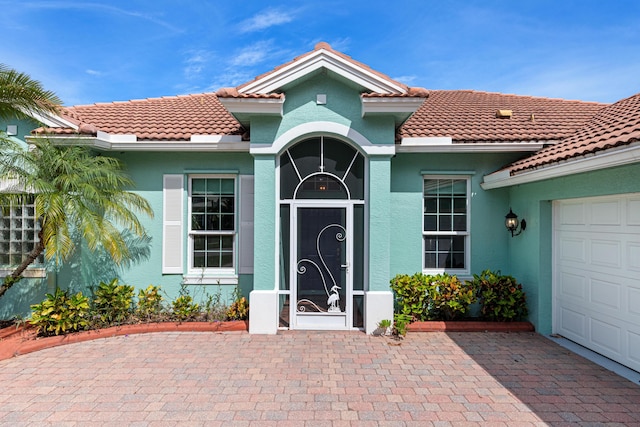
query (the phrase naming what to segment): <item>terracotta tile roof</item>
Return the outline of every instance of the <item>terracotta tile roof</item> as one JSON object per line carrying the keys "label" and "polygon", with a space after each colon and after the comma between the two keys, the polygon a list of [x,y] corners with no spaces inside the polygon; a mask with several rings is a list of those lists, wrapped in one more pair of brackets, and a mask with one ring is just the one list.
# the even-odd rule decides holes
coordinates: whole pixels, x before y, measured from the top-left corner
{"label": "terracotta tile roof", "polygon": [[255,93],[241,93],[235,88],[226,87],[219,89],[216,93],[217,98],[250,98],[255,99],[259,98],[270,99],[280,99],[284,98],[284,94],[280,93],[259,94]]}
{"label": "terracotta tile roof", "polygon": [[392,97],[408,97],[427,98],[430,92],[426,89],[421,87],[408,87],[406,93],[402,94],[386,94],[373,92],[369,93],[362,93],[362,97],[366,98],[370,98],[385,97],[385,98]]}
{"label": "terracotta tile roof", "polygon": [[365,64],[355,60],[349,56],[332,48],[327,42],[319,42],[314,46],[314,50],[301,55],[286,63],[278,66],[271,70],[256,77],[252,80],[238,86],[237,89],[241,91],[245,87],[258,80],[262,79],[279,70],[303,59],[317,51],[322,49],[330,52],[336,55],[358,67],[361,67],[383,79],[393,84],[408,90],[408,87],[404,84],[397,81],[384,74],[377,71]]}
{"label": "terracotta tile roof", "polygon": [[514,163],[508,167],[513,175],[523,171],[558,162],[563,161],[640,141],[640,93],[619,101],[601,110],[586,124],[561,142],[543,149],[529,157]]}
{"label": "terracotta tile roof", "polygon": [[[431,90],[428,97],[420,108],[399,128],[399,137],[452,137],[454,142],[540,141],[558,141],[568,136],[587,121],[606,104],[588,102],[484,92],[465,90]],[[497,110],[511,110],[512,117],[497,117]]]}
{"label": "terracotta tile roof", "polygon": [[244,129],[223,106],[215,94],[206,93],[204,94],[178,96],[76,106],[66,108],[63,113],[64,117],[80,125],[79,131],[58,128],[36,129],[35,133],[69,134],[78,133],[92,135],[98,130],[113,134],[135,134],[138,140],[189,140],[192,135],[236,135],[244,133]]}

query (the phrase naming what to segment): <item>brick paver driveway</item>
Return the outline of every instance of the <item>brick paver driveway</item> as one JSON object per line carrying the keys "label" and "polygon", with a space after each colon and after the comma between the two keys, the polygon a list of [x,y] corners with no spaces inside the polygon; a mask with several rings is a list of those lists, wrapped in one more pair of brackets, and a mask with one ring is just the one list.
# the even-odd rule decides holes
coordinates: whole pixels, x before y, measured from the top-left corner
{"label": "brick paver driveway", "polygon": [[111,338],[54,348],[0,362],[0,424],[10,426],[30,425],[81,426],[108,425],[161,426],[218,425],[231,426],[401,426],[480,425],[505,426],[560,425],[640,425],[640,387],[576,355],[535,333],[412,333],[399,345],[391,340],[355,332],[285,332],[275,336],[253,336],[246,333],[158,333]]}

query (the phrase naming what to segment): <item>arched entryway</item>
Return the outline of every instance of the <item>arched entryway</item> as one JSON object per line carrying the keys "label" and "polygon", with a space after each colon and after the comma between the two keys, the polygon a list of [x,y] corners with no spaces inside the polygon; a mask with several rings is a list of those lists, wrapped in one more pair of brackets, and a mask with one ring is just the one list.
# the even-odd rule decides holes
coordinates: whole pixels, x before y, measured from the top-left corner
{"label": "arched entryway", "polygon": [[363,327],[364,300],[366,267],[364,260],[366,243],[365,222],[365,158],[357,149],[345,142],[332,137],[321,136],[306,139],[291,146],[279,156],[280,265],[279,308],[280,326],[295,329],[350,329]]}

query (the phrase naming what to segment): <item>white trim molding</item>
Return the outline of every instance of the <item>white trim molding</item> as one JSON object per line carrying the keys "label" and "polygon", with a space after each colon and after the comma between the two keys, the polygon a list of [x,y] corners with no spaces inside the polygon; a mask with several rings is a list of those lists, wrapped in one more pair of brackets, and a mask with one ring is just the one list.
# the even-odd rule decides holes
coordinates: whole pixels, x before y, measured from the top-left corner
{"label": "white trim molding", "polygon": [[225,108],[230,112],[234,114],[238,113],[272,115],[283,117],[283,107],[285,100],[284,94],[281,98],[230,98],[220,97],[218,98]]}
{"label": "white trim molding", "polygon": [[59,116],[45,112],[41,112],[30,110],[23,109],[22,111],[37,121],[41,123],[47,127],[58,128],[70,128],[78,131],[78,125],[75,124]]}
{"label": "white trim molding", "polygon": [[600,152],[583,157],[545,166],[533,170],[522,172],[512,176],[510,169],[505,169],[485,176],[481,185],[484,190],[506,187],[576,174],[588,172],[636,163],[640,163],[640,143],[632,146],[627,146],[621,149],[614,149],[604,152]]}
{"label": "white trim molding", "polygon": [[534,143],[528,142],[498,143],[453,143],[452,137],[422,137],[418,138],[402,138],[400,145],[397,146],[397,153],[464,153],[483,152],[487,153],[496,152],[534,152],[543,148],[543,144],[538,142]]}
{"label": "white trim molding", "polygon": [[354,129],[346,125],[333,122],[322,121],[303,123],[291,129],[281,135],[271,144],[251,144],[250,149],[250,153],[254,155],[265,155],[269,154],[276,155],[283,151],[288,144],[304,137],[308,137],[318,135],[337,135],[348,139],[356,144],[368,155],[386,155],[391,156],[395,154],[396,145],[392,144],[373,144],[364,136]]}
{"label": "white trim molding", "polygon": [[[47,136],[48,140],[60,145],[84,145],[107,151],[150,151],[211,152],[215,151],[226,152],[249,152],[249,141],[242,141],[241,135],[192,135],[190,141],[168,140],[146,140],[138,141],[136,135],[118,134],[109,134],[98,130],[97,137],[87,137],[79,135],[67,136]],[[27,142],[38,137],[27,137]]]}
{"label": "white trim molding", "polygon": [[346,79],[351,81],[370,91],[385,94],[406,94],[406,89],[400,85],[346,59],[328,50],[321,48],[287,65],[251,82],[239,89],[239,93],[251,93],[266,94],[271,93],[315,71],[323,68],[331,71]]}
{"label": "white trim molding", "polygon": [[362,107],[362,117],[368,114],[408,113],[413,113],[421,106],[425,99],[424,97],[361,97]]}

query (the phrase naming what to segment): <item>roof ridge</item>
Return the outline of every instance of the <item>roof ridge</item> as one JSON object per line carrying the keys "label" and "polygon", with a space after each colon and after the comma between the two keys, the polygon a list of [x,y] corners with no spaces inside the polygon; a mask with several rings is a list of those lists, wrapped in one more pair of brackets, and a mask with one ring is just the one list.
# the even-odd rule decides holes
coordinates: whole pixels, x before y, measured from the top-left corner
{"label": "roof ridge", "polygon": [[97,102],[89,104],[76,104],[78,105],[65,106],[64,109],[70,109],[74,110],[78,108],[94,107],[99,106],[106,106],[127,104],[163,100],[184,98],[195,97],[210,96],[217,97],[218,95],[214,92],[204,92],[200,93],[181,94],[173,95],[165,95],[156,97],[138,98],[131,99],[127,100],[120,100],[104,102]]}
{"label": "roof ridge", "polygon": [[590,104],[606,106],[613,105],[612,103],[608,103],[595,101],[588,101],[573,99],[569,99],[556,97],[552,97],[533,95],[525,95],[513,93],[509,93],[489,91],[470,89],[427,89],[433,93],[443,92],[458,93],[462,92],[467,93],[491,95],[496,95],[530,99],[559,101],[576,102],[583,104]]}

